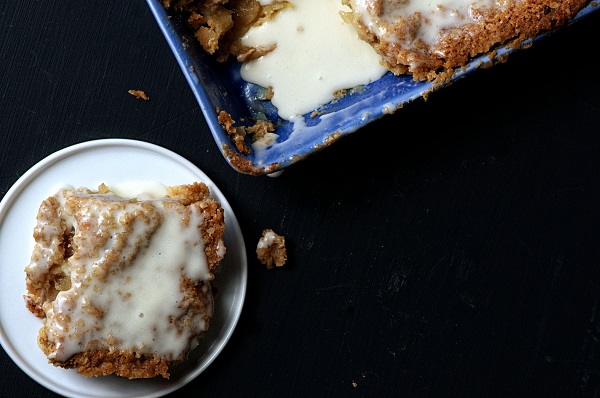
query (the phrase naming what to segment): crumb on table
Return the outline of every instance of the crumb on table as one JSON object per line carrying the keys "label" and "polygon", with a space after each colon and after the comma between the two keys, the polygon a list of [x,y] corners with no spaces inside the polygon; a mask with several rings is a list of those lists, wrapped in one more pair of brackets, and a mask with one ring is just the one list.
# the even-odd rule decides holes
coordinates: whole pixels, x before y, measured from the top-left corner
{"label": "crumb on table", "polygon": [[274,268],[274,266],[281,267],[286,263],[287,257],[285,242],[285,237],[277,234],[272,229],[265,229],[262,234],[262,236],[259,240],[256,251],[257,256],[261,263],[266,265],[268,269]]}
{"label": "crumb on table", "polygon": [[138,99],[142,99],[148,101],[149,99],[149,98],[145,92],[141,90],[128,90],[128,93],[132,95]]}

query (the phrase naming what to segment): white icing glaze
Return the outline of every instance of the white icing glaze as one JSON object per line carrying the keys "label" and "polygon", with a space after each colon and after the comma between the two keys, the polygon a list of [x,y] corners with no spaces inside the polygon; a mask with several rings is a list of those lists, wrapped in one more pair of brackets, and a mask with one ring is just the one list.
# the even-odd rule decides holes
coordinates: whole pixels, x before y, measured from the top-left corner
{"label": "white icing glaze", "polygon": [[259,249],[263,249],[268,248],[274,244],[275,242],[276,236],[274,232],[273,231],[269,231],[264,234],[264,235],[259,241],[257,245],[258,250]]}
{"label": "white icing glaze", "polygon": [[[194,280],[209,280],[210,276],[199,228],[202,222],[202,214],[191,205],[190,213],[181,214],[176,207],[169,206],[170,199],[147,201],[126,200],[115,195],[87,195],[99,200],[85,210],[85,215],[74,224],[73,245],[77,246],[79,255],[70,257],[72,288],[59,293],[55,301],[44,308],[47,316],[46,324],[49,340],[55,343],[57,349],[48,356],[60,361],[68,360],[75,353],[94,348],[134,349],[139,353],[153,353],[175,359],[190,348],[190,338],[205,330],[213,310],[212,295],[208,291],[206,312],[191,316],[184,305],[185,297],[180,286],[182,276]],[[89,244],[94,235],[80,231],[86,222],[99,226],[95,234],[109,233],[110,237],[99,251]],[[124,208],[111,213],[118,225],[109,229],[110,218],[109,209],[114,202],[125,203]],[[64,213],[62,218],[69,219],[75,215]],[[178,327],[177,322],[187,322],[186,327]],[[54,197],[65,198],[65,190]],[[119,243],[126,240],[124,247],[119,252]],[[128,221],[133,216],[134,222]]]}
{"label": "white icing glaze", "polygon": [[342,5],[340,0],[317,1],[313,0],[290,0],[293,6],[282,11],[274,18],[260,26],[252,28],[241,41],[248,46],[267,46],[277,42],[276,49],[258,59],[243,63],[241,71],[244,80],[266,87],[272,87],[274,92],[272,102],[283,119],[289,120],[296,116],[305,114],[334,99],[334,92],[362,85],[378,79],[387,71],[381,64],[381,59],[371,46],[359,39],[355,28],[342,20],[340,11],[349,11],[348,7]]}
{"label": "white icing glaze", "polygon": [[255,151],[265,150],[266,149],[274,143],[275,143],[279,135],[274,133],[265,133],[261,138],[256,141],[252,143],[252,146]]}
{"label": "white icing glaze", "polygon": [[116,184],[107,184],[110,190],[119,196],[125,198],[154,199],[159,199],[165,197],[167,193],[167,187],[155,181],[144,181],[141,180],[137,181],[128,181]]}
{"label": "white icing glaze", "polygon": [[[354,11],[360,16],[361,22],[376,34],[383,37],[388,41],[399,42],[393,31],[388,31],[386,27],[402,21],[406,21],[413,16],[420,15],[422,20],[416,32],[405,44],[410,44],[414,40],[420,40],[432,48],[444,31],[453,28],[477,21],[472,10],[490,8],[500,6],[505,1],[487,0],[383,0],[383,10],[381,15],[374,15],[373,4],[377,1],[369,0],[354,0]],[[381,25],[380,21],[386,23]]]}

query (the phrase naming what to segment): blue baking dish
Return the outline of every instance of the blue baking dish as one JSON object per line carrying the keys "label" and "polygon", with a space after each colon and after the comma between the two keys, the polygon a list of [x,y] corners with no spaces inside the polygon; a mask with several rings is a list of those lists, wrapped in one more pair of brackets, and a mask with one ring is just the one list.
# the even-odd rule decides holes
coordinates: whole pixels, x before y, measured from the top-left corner
{"label": "blue baking dish", "polygon": [[[177,17],[168,13],[159,0],[146,0],[163,34],[174,54],[199,104],[214,138],[222,153],[232,167],[240,172],[253,175],[269,174],[285,168],[330,145],[342,137],[356,131],[367,124],[397,110],[407,103],[464,77],[480,67],[490,65],[515,50],[511,46],[498,49],[493,59],[486,55],[476,58],[447,82],[435,85],[430,82],[416,82],[409,76],[396,76],[390,73],[352,93],[321,107],[315,115],[305,114],[302,121],[293,123],[279,118],[276,110],[269,101],[259,100],[262,88],[244,81],[240,75],[240,64],[235,61],[220,63],[203,51],[194,37]],[[251,151],[248,155],[239,153],[218,121],[218,109],[227,111],[235,121],[258,119],[271,120],[277,127],[275,132],[279,137],[276,142],[264,149]],[[570,24],[597,10],[598,4],[593,0],[571,20]]]}

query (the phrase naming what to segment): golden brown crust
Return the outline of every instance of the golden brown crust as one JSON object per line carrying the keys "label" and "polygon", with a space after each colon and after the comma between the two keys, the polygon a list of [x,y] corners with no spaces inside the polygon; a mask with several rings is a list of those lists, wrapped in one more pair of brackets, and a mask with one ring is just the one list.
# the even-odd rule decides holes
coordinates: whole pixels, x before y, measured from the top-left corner
{"label": "golden brown crust", "polygon": [[245,141],[244,138],[246,135],[246,129],[242,126],[238,126],[234,127],[235,122],[228,112],[222,111],[218,111],[218,120],[220,124],[223,129],[228,135],[234,144],[237,150],[241,153],[246,155],[250,153],[250,150]]}
{"label": "golden brown crust", "polygon": [[186,206],[194,202],[199,202],[209,198],[210,194],[209,188],[203,183],[194,182],[194,183],[187,185],[183,185],[167,187],[167,197],[181,199]]}
{"label": "golden brown crust", "polygon": [[[223,155],[228,161],[232,167],[238,171],[238,172],[254,176],[276,172],[280,168],[281,164],[277,162],[272,163],[265,166],[256,166],[250,161],[240,156],[237,152],[230,148],[228,144],[222,143],[221,148]],[[296,156],[295,161],[299,160]]]}
{"label": "golden brown crust", "polygon": [[290,5],[287,1],[278,1],[264,6],[255,0],[163,0],[163,4],[167,9],[171,9],[183,19],[205,51],[211,54],[216,54],[218,61],[225,61],[232,55],[237,56],[239,61],[255,59],[274,49],[274,47],[256,48],[249,48],[241,45],[241,39],[252,26],[259,25],[270,18],[284,8]]}
{"label": "golden brown crust", "polygon": [[[176,362],[156,355],[148,354],[138,354],[132,350],[118,350],[100,349],[98,350],[89,350],[73,355],[70,359],[65,362],[61,362],[50,360],[48,361],[54,365],[68,369],[77,369],[78,373],[86,377],[92,377],[112,375],[113,374],[132,379],[135,378],[152,378],[157,376],[161,376],[168,379],[170,375],[168,371],[170,366]],[[55,345],[48,340],[46,328],[43,326],[38,335],[38,344],[43,351],[47,355],[54,351]]]}
{"label": "golden brown crust", "polygon": [[212,200],[203,200],[203,201],[192,204],[200,209],[203,216],[203,220],[201,228],[202,235],[204,242],[204,249],[206,256],[208,265],[210,270],[214,270],[221,260],[225,252],[225,247],[222,247],[221,242],[225,230],[224,215],[223,210],[219,204]]}
{"label": "golden brown crust", "polygon": [[[30,262],[35,263],[45,261],[49,263],[47,272],[41,275],[26,274],[26,288],[29,294],[24,296],[27,308],[38,317],[44,317],[45,313],[42,307],[45,302],[54,300],[59,291],[68,289],[70,285],[70,280],[64,269],[68,250],[64,243],[72,231],[68,231],[58,215],[60,204],[55,197],[50,197],[41,203],[38,215],[38,224],[34,229],[33,236],[37,246],[51,248],[47,251],[34,250]],[[50,228],[54,228],[61,233],[52,236],[44,232],[44,222]],[[56,239],[61,237],[64,239]]]}
{"label": "golden brown crust", "polygon": [[[566,0],[559,2],[552,0],[524,0],[511,2],[503,9],[496,8],[489,11],[479,10],[478,21],[448,30],[432,49],[422,42],[414,42],[410,45],[402,44],[410,41],[421,22],[415,19],[393,23],[380,22],[385,28],[394,32],[400,40],[389,40],[376,34],[361,22],[360,14],[351,19],[358,29],[360,37],[372,45],[384,58],[386,66],[396,74],[412,73],[417,79],[432,80],[436,78],[436,73],[443,70],[448,70],[462,66],[478,55],[490,52],[501,45],[518,46],[528,39],[562,26],[587,4],[588,0]],[[381,13],[386,0],[373,0],[373,14]]]}
{"label": "golden brown crust", "polygon": [[218,120],[222,128],[229,136],[238,151],[242,154],[247,155],[251,152],[249,147],[246,142],[245,138],[247,135],[251,137],[253,143],[261,139],[268,133],[271,133],[275,131],[275,126],[271,121],[261,120],[257,120],[253,125],[245,126],[234,126],[236,123],[229,113],[217,110],[218,114]]}

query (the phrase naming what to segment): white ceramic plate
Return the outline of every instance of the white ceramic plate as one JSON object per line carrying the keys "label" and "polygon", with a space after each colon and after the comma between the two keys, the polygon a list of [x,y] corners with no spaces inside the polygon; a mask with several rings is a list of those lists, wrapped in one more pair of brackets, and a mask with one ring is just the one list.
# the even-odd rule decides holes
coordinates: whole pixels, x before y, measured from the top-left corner
{"label": "white ceramic plate", "polygon": [[[229,339],[240,316],[246,290],[247,262],[244,242],[239,225],[229,204],[220,191],[204,173],[191,163],[175,153],[154,145],[133,140],[109,139],[88,142],[72,146],[55,153],[38,163],[19,179],[7,193],[0,204],[0,342],[7,353],[20,368],[37,382],[56,393],[69,397],[124,397],[158,397],[178,389],[200,374],[219,354]],[[24,305],[25,281],[24,267],[28,264],[33,246],[32,234],[40,203],[63,185],[97,187],[100,183],[117,184],[128,181],[156,181],[166,185],[176,185],[199,181],[203,182],[209,187],[213,197],[221,203],[225,213],[226,230],[224,238],[228,255],[215,273],[215,283],[219,292],[216,301],[215,316],[202,344],[190,356],[190,360],[171,369],[171,379],[130,380],[114,376],[85,379],[74,371],[51,366],[37,344],[37,334],[42,324]]]}

